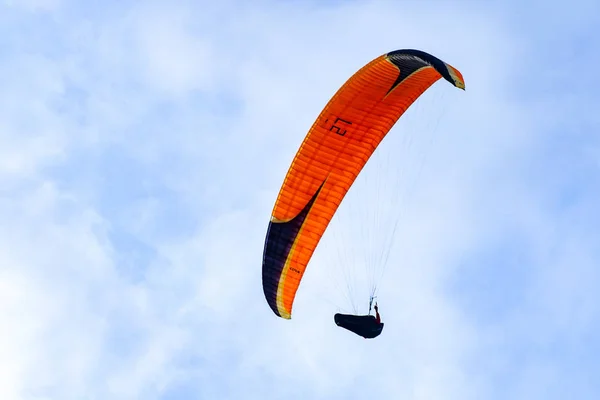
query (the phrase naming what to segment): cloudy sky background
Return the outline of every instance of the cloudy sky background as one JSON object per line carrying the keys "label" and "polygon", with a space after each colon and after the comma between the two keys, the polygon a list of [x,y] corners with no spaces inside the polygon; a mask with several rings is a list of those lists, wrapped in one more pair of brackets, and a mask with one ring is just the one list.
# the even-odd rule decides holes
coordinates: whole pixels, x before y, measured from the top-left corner
{"label": "cloudy sky background", "polygon": [[[600,63],[600,3],[593,0],[564,3],[532,2],[243,1],[118,1],[4,0],[0,12],[0,388],[1,399],[341,399],[596,399],[600,389],[600,245],[600,83],[597,68]],[[263,241],[274,199],[297,147],[325,103],[352,73],[378,55],[401,47],[426,50],[461,70],[468,90],[462,92],[443,81],[437,83],[394,129],[347,199],[307,272],[289,322],[274,317],[263,298],[260,273]],[[371,210],[387,210],[373,202],[374,182],[388,182],[379,195],[408,194],[378,296],[386,328],[380,337],[370,342],[335,327],[331,274],[353,250],[366,250],[355,226],[368,226]],[[405,151],[404,164],[388,163],[396,148]],[[403,145],[403,135],[413,135],[416,152]]]}

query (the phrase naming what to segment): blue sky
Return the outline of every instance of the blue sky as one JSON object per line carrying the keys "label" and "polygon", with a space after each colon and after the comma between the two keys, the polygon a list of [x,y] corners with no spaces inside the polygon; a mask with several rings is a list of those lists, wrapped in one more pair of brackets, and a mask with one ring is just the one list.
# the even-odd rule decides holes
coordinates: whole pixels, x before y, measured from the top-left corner
{"label": "blue sky", "polygon": [[[0,14],[0,366],[1,399],[326,399],[595,399],[600,391],[600,271],[600,113],[599,89],[600,5],[595,1],[554,2],[222,1],[81,2],[54,0],[3,1]],[[290,322],[275,318],[263,298],[260,273],[263,242],[272,206],[287,168],[304,135],[328,99],[353,72],[378,55],[399,48],[422,48],[458,68],[466,79],[465,93],[439,81],[399,122],[357,182],[307,270]],[[333,325],[335,270],[370,254],[361,234],[377,242],[375,220],[389,227],[400,221],[378,296],[385,329],[378,339],[367,342]],[[406,195],[400,220],[388,213],[396,195]],[[372,209],[388,218],[371,220]],[[414,147],[404,145],[406,136],[415,139]]]}

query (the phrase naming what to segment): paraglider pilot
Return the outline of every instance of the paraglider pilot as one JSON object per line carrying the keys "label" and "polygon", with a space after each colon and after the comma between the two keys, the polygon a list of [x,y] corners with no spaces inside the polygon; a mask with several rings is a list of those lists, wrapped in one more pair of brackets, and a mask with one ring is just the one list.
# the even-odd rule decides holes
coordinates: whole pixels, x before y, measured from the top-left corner
{"label": "paraglider pilot", "polygon": [[380,335],[383,329],[384,325],[381,321],[381,319],[378,309],[377,302],[374,308],[377,316],[369,315],[353,315],[336,313],[334,316],[334,320],[337,325],[367,339],[371,339]]}

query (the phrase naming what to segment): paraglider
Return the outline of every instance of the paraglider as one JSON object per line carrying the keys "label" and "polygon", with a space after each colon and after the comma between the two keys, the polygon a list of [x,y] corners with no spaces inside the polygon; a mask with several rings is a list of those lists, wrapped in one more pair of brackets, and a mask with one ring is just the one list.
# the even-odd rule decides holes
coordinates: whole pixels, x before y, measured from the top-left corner
{"label": "paraglider", "polygon": [[370,315],[356,315],[336,313],[334,316],[334,321],[338,327],[339,326],[367,339],[371,339],[380,335],[383,329],[384,325],[381,320],[378,310],[378,306],[376,303],[374,309],[375,307],[376,316]]}
{"label": "paraglider", "polygon": [[[268,304],[276,316],[290,320],[295,296],[307,266],[321,238],[349,189],[377,147],[396,122],[417,98],[439,79],[443,78],[454,86],[464,90],[465,86],[462,75],[457,69],[428,53],[411,49],[393,51],[382,55],[371,61],[350,77],[325,106],[305,137],[290,166],[274,205],[266,236],[263,255],[262,278],[263,291]],[[335,323],[364,337],[377,337],[384,328],[376,316],[336,314],[334,318]]]}

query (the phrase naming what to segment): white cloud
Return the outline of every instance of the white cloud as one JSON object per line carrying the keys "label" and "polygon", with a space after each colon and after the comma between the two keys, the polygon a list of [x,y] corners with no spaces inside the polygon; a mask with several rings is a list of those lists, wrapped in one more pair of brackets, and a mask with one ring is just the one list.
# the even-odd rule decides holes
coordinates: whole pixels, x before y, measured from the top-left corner
{"label": "white cloud", "polygon": [[[587,223],[595,208],[594,197],[575,201],[567,213],[552,203],[562,188],[540,182],[537,169],[523,170],[523,166],[549,167],[539,150],[547,128],[563,114],[542,122],[529,101],[520,103],[514,83],[523,66],[520,56],[531,49],[490,12],[450,7],[441,2],[435,7],[349,2],[316,9],[317,4],[224,3],[214,8],[181,3],[145,5],[57,26],[59,43],[32,42],[26,54],[12,49],[4,59],[0,144],[1,323],[9,328],[0,342],[0,397],[5,398],[359,398],[367,395],[385,398],[496,398],[495,392],[540,397],[541,389],[567,368],[559,356],[534,357],[521,365],[516,354],[522,346],[573,343],[597,327],[599,310],[594,292],[597,230]],[[463,71],[468,89],[462,93],[441,80],[396,126],[380,155],[393,154],[406,128],[416,131],[414,149],[429,149],[423,171],[407,202],[380,294],[385,333],[373,342],[342,332],[333,323],[327,272],[340,244],[347,253],[360,242],[339,240],[354,215],[342,214],[317,251],[300,289],[291,322],[275,318],[262,298],[260,263],[269,214],[289,162],[314,118],[341,83],[366,62],[384,52],[405,47],[424,48]],[[528,279],[504,297],[519,297],[523,302],[482,318],[491,296],[461,281],[491,274],[499,287],[506,288],[496,263],[507,263],[519,249],[508,248],[498,261],[489,255],[474,266],[473,256],[503,244],[508,238],[524,243],[527,264],[511,271],[513,280]],[[374,182],[359,181],[366,201]],[[364,172],[387,172],[375,164]],[[347,212],[360,210],[346,201]],[[424,121],[431,114],[437,124]],[[504,377],[505,389],[495,380]]]}
{"label": "white cloud", "polygon": [[26,11],[35,12],[46,12],[55,10],[61,6],[62,2],[61,0],[4,0],[3,3],[6,6],[12,8],[20,8]]}

